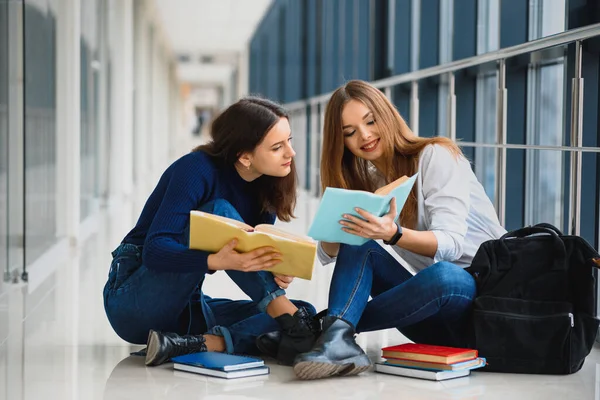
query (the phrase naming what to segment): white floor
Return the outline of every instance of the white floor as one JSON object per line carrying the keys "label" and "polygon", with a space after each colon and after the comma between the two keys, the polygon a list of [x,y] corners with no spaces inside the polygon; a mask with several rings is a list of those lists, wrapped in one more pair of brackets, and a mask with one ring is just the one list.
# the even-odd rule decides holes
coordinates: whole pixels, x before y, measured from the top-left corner
{"label": "white floor", "polygon": [[[70,254],[65,262],[31,293],[27,286],[6,285],[0,295],[0,399],[16,400],[27,399],[281,399],[331,398],[364,399],[600,399],[600,350],[594,349],[580,372],[569,376],[543,376],[500,374],[474,372],[470,377],[438,383],[384,375],[368,372],[356,377],[338,378],[305,382],[296,379],[291,368],[279,366],[270,362],[271,374],[261,379],[228,381],[191,374],[174,372],[170,364],[152,368],[145,368],[142,358],[128,355],[141,347],[126,344],[112,332],[103,311],[102,290],[110,261],[110,252],[117,244],[137,216],[130,210],[134,207],[126,205],[99,218],[99,231],[91,236],[76,254]],[[288,292],[290,297],[309,300],[319,309],[325,307],[332,267],[317,266],[313,281],[296,281]],[[377,359],[382,346],[404,342],[404,338],[395,330],[359,335],[358,340],[373,359]],[[221,273],[209,278],[208,293],[243,298],[243,294]],[[299,218],[288,227],[298,232],[305,232],[316,203],[304,196],[298,207]]]}

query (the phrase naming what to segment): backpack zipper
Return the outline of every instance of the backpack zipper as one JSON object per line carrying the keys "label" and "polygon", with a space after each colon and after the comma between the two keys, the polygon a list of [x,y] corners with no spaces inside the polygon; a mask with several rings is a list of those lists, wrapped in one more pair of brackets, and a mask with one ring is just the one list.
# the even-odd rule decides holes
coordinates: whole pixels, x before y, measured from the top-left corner
{"label": "backpack zipper", "polygon": [[572,312],[566,313],[561,313],[542,316],[532,315],[527,315],[497,311],[475,310],[473,310],[477,313],[482,313],[498,315],[507,316],[522,319],[538,319],[556,317],[563,317],[568,316],[570,320],[571,327],[574,327],[574,316]]}
{"label": "backpack zipper", "polygon": [[573,313],[568,313],[569,317],[570,317],[571,327],[574,327],[574,317]]}

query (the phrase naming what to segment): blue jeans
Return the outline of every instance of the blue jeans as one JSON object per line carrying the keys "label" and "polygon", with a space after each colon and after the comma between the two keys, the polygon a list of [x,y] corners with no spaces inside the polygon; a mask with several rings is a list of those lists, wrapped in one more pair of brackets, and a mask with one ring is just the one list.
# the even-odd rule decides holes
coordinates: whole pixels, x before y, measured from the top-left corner
{"label": "blue jeans", "polygon": [[388,253],[373,240],[361,246],[341,245],[332,279],[329,297],[328,315],[339,317],[352,324],[358,332],[362,332],[396,328],[411,340],[418,343],[454,346],[468,346],[471,341],[468,320],[472,302],[476,292],[475,282],[471,275],[463,269],[449,262],[439,262],[421,271],[414,276],[408,272]]}
{"label": "blue jeans", "polygon": [[[256,337],[264,333],[280,329],[276,321],[264,312],[270,301],[286,293],[275,283],[272,273],[263,271],[255,272],[225,271],[232,279],[252,300],[233,300],[221,298],[212,298],[202,293],[201,289],[205,276],[204,272],[190,273],[180,273],[158,272],[146,268],[142,259],[142,247],[131,244],[123,243],[114,251],[108,279],[104,289],[104,305],[108,319],[116,333],[127,342],[145,345],[150,329],[181,334],[199,334],[208,333],[224,337],[227,353],[259,354],[255,344]],[[226,200],[215,200],[203,206],[199,210],[227,217],[242,220],[238,212]],[[298,307],[305,307],[310,315],[315,315],[315,309],[311,304],[301,301],[291,301]]]}

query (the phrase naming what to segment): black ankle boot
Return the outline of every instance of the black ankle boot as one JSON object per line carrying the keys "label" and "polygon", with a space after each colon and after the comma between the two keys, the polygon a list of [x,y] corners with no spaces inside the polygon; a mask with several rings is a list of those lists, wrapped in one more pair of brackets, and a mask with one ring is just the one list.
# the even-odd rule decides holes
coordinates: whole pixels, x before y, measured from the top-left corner
{"label": "black ankle boot", "polygon": [[[260,352],[266,355],[276,359],[279,351],[279,347],[281,343],[282,335],[282,331],[272,331],[258,336],[256,340],[256,345]],[[307,323],[316,338],[321,334],[321,319],[326,315],[327,309],[326,309],[311,317],[305,309],[301,308],[299,310],[301,318]]]}
{"label": "black ankle boot", "polygon": [[331,316],[328,316],[323,319],[323,332],[315,344],[311,351],[297,356],[294,362],[294,371],[299,378],[307,380],[323,378],[336,375],[355,375],[366,370],[372,365],[368,357],[362,349],[356,342],[354,338],[355,330],[349,323],[339,318]]}
{"label": "black ankle boot", "polygon": [[181,336],[175,333],[162,333],[154,330],[150,330],[147,345],[147,350],[145,362],[146,366],[152,366],[159,365],[174,357],[187,354],[207,351],[204,335],[189,335]]}
{"label": "black ankle boot", "polygon": [[275,318],[277,322],[281,327],[281,331],[270,332],[259,336],[256,340],[256,344],[259,350],[263,353],[277,359],[280,364],[291,366],[296,356],[301,353],[308,351],[313,345],[320,330],[320,324],[318,320],[313,319],[304,308],[299,308],[297,312],[292,316],[288,313]]}

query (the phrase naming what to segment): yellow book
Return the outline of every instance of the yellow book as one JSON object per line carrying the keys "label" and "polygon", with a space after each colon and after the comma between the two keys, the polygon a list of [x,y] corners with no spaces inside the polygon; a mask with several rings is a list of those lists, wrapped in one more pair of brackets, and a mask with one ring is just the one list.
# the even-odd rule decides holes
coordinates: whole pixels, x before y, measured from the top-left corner
{"label": "yellow book", "polygon": [[266,270],[273,273],[292,276],[308,280],[312,278],[317,242],[308,237],[289,233],[279,229],[269,224],[261,224],[254,227],[236,220],[200,211],[190,211],[190,229],[189,248],[215,253],[234,238],[239,239],[235,250],[239,252],[247,252],[261,247],[270,246],[275,248],[282,256],[282,262]]}

